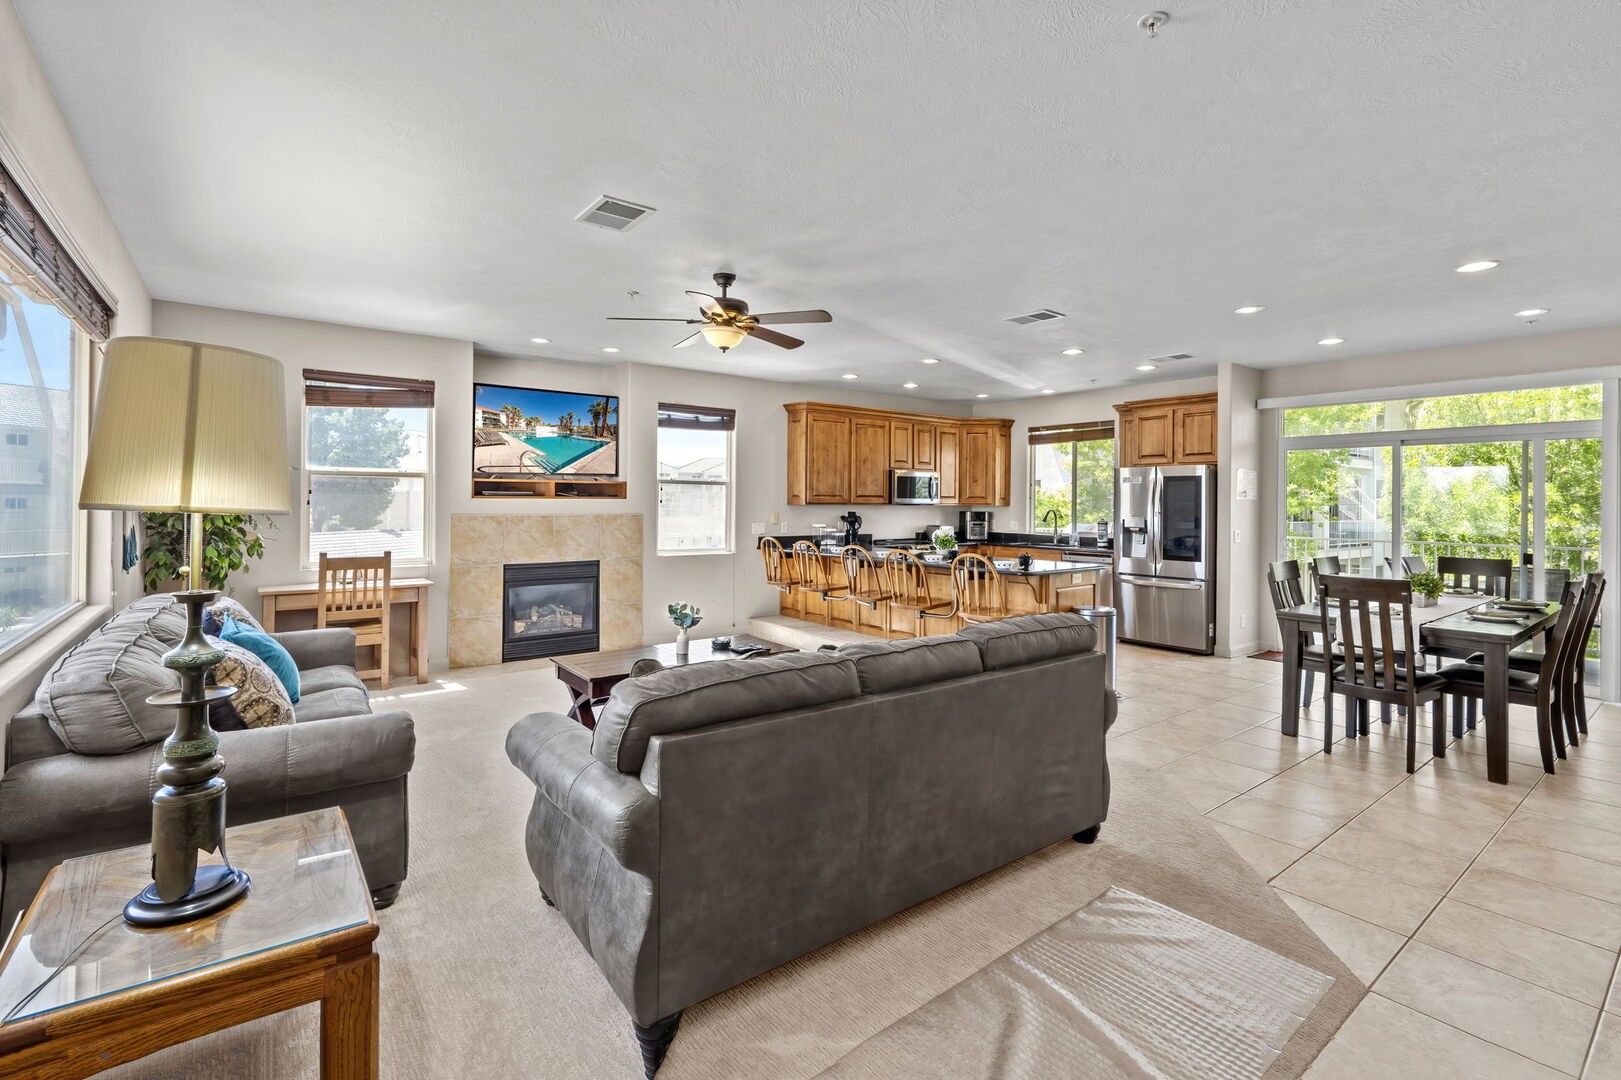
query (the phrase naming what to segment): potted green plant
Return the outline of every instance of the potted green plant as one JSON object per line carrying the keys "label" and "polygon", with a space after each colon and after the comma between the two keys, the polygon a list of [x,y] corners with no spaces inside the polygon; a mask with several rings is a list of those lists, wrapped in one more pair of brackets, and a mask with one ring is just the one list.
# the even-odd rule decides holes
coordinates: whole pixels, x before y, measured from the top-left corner
{"label": "potted green plant", "polygon": [[688,654],[689,630],[701,622],[701,608],[683,602],[668,604],[667,613],[678,630],[676,641],[676,651],[678,656],[683,657]]}
{"label": "potted green plant", "polygon": [[952,528],[948,526],[942,526],[934,531],[932,535],[932,542],[939,556],[948,560],[954,557],[958,546],[958,541]]}
{"label": "potted green plant", "polygon": [[[203,516],[204,539],[202,577],[206,588],[223,591],[230,575],[244,567],[249,559],[260,559],[265,552],[261,530],[271,524],[252,515],[210,515]],[[181,570],[188,558],[185,540],[186,514],[161,512],[140,515],[146,544],[142,552],[144,585],[148,593],[158,592],[182,578]]]}
{"label": "potted green plant", "polygon": [[1421,607],[1435,606],[1444,589],[1444,583],[1440,576],[1430,571],[1412,575],[1409,580],[1414,594],[1414,606]]}

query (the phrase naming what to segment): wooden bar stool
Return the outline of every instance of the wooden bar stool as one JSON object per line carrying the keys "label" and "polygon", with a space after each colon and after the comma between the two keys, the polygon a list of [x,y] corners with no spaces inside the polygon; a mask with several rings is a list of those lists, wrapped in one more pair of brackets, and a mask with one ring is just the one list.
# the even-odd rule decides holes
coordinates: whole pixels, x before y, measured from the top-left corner
{"label": "wooden bar stool", "polygon": [[365,557],[332,557],[323,552],[318,556],[317,627],[339,626],[353,628],[357,646],[375,646],[378,651],[378,667],[356,671],[362,679],[377,678],[383,690],[389,687],[391,552]]}
{"label": "wooden bar stool", "polygon": [[955,614],[967,622],[985,622],[998,621],[1008,617],[1004,580],[991,560],[974,553],[962,553],[952,561],[951,570],[955,603]]}
{"label": "wooden bar stool", "polygon": [[795,541],[792,550],[792,560],[795,576],[794,588],[800,592],[814,594],[823,599],[839,599],[840,588],[829,576],[820,548],[813,542],[806,540]]}
{"label": "wooden bar stool", "polygon": [[923,619],[928,618],[950,619],[952,602],[931,597],[926,567],[916,556],[907,551],[891,550],[885,557],[883,566],[890,595],[889,606],[893,609],[913,612],[916,620],[915,636],[922,636]]}
{"label": "wooden bar stool", "polygon": [[766,583],[784,593],[794,592],[798,582],[795,565],[778,540],[773,537],[764,537],[760,544],[760,550],[765,569]]}
{"label": "wooden bar stool", "polygon": [[892,596],[886,577],[880,570],[868,550],[858,545],[851,545],[842,549],[840,554],[845,576],[845,598],[870,609],[875,609],[879,603],[890,600]]}

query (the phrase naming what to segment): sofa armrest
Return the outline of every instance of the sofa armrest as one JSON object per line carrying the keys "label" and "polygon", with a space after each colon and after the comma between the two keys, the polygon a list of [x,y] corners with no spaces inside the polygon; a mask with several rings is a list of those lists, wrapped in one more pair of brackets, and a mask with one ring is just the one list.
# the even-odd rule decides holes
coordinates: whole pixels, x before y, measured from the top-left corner
{"label": "sofa armrest", "polygon": [[355,631],[348,627],[330,627],[329,628],[289,631],[272,635],[290,654],[297,668],[302,671],[320,667],[336,665],[356,667]]}
{"label": "sofa armrest", "polygon": [[658,801],[636,777],[618,772],[591,755],[591,733],[576,722],[558,714],[540,713],[524,717],[510,730],[505,744],[510,760],[534,782],[541,794],[608,850],[624,868],[650,876],[656,868],[658,845]]}
{"label": "sofa armrest", "polygon": [[[396,711],[220,734],[220,752],[226,763],[227,802],[279,804],[303,796],[357,787],[406,775],[414,760],[415,735],[410,715]],[[161,744],[119,755],[64,754],[22,763],[8,770],[0,781],[0,843],[19,843],[60,837],[73,832],[113,829],[150,817],[150,798],[159,786],[155,773],[162,763]]]}

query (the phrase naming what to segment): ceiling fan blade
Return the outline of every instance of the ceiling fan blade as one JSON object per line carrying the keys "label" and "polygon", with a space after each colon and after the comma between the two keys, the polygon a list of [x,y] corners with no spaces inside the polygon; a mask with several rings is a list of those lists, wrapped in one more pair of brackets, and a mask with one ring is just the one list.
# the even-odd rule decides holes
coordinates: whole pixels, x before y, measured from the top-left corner
{"label": "ceiling fan blade", "polygon": [[720,304],[717,298],[697,291],[687,290],[686,294],[707,314],[725,314],[725,310]]}
{"label": "ceiling fan blade", "polygon": [[818,310],[806,310],[765,313],[751,316],[758,323],[780,324],[799,323],[827,323],[832,321],[832,316],[828,311]]}
{"label": "ceiling fan blade", "polygon": [[697,342],[702,336],[702,331],[698,331],[676,343],[672,348],[684,348]]}
{"label": "ceiling fan blade", "polygon": [[690,324],[702,321],[689,319],[675,318],[633,317],[605,317],[610,321],[645,321],[668,322],[686,323]]}
{"label": "ceiling fan blade", "polygon": [[749,332],[750,336],[787,349],[794,349],[805,343],[801,340],[760,326],[755,326]]}

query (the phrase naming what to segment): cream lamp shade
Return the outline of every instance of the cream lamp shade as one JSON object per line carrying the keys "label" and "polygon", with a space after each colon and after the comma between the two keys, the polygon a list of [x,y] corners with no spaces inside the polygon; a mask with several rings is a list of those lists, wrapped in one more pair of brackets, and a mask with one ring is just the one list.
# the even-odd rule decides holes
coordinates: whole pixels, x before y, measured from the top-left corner
{"label": "cream lamp shade", "polygon": [[275,358],[222,346],[148,337],[119,337],[108,342],[93,416],[87,459],[79,500],[79,507],[221,514],[290,513],[291,507],[285,412],[285,378],[283,364]]}

